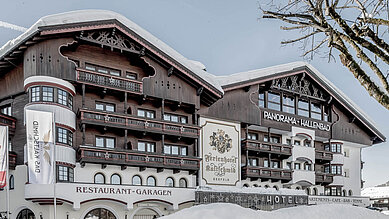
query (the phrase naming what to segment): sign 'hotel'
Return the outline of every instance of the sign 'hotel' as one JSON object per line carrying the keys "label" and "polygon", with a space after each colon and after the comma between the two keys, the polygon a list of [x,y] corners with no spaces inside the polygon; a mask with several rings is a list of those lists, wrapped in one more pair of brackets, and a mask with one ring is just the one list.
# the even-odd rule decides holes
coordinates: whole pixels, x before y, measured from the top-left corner
{"label": "sign 'hotel'", "polygon": [[[43,17],[22,35],[2,47],[0,54],[0,126],[8,126],[9,136],[1,136],[9,142],[9,162],[10,214],[12,219],[33,218],[53,218],[54,200],[57,204],[56,213],[58,218],[92,218],[127,219],[154,218],[197,204],[216,202],[229,202],[252,208],[267,210],[304,204],[341,203],[365,203],[366,199],[359,197],[363,180],[361,176],[361,149],[385,141],[385,137],[361,110],[319,72],[308,63],[298,62],[224,76],[215,76],[207,72],[201,63],[189,60],[123,16],[112,12],[88,10],[71,12]],[[5,189],[0,191],[0,219],[7,212]],[[39,125],[34,132],[34,120]]]}

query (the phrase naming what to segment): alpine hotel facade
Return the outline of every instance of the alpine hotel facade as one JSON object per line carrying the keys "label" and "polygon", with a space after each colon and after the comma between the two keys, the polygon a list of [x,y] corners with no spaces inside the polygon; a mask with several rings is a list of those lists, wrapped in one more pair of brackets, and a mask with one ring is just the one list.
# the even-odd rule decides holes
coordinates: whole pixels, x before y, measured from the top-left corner
{"label": "alpine hotel facade", "polygon": [[[26,110],[53,112],[55,122],[56,174],[55,194],[57,202],[57,218],[129,218],[142,219],[159,217],[196,204],[217,201],[200,199],[198,187],[246,189],[257,187],[268,188],[276,193],[283,188],[298,190],[307,197],[330,197],[335,196],[358,197],[363,183],[361,149],[383,142],[385,138],[361,110],[319,72],[307,63],[299,62],[225,76],[215,76],[207,72],[201,63],[187,59],[125,17],[109,11],[77,11],[44,17],[19,37],[3,46],[0,52],[0,125],[9,126],[10,211],[12,219],[33,218],[53,218],[54,206],[54,184],[29,184],[27,157],[25,115]],[[6,210],[5,189],[0,191],[0,219]]]}

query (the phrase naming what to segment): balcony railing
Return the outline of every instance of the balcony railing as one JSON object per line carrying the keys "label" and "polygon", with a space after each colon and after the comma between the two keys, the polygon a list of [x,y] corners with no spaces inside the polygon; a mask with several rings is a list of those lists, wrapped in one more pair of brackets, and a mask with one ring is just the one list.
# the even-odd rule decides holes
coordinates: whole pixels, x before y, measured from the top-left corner
{"label": "balcony railing", "polygon": [[111,75],[96,72],[79,68],[77,68],[77,81],[81,82],[82,83],[88,84],[96,86],[105,87],[117,90],[140,94],[143,92],[142,82],[138,81]]}
{"label": "balcony railing", "polygon": [[80,109],[81,119],[82,122],[90,122],[103,125],[121,126],[126,128],[135,130],[155,132],[176,135],[180,135],[188,137],[197,137],[199,134],[199,127],[190,125],[169,123],[170,122],[149,119],[141,117],[133,116],[134,115],[115,114],[98,111],[94,111],[82,109]]}
{"label": "balcony railing", "polygon": [[80,159],[80,163],[95,163],[119,165],[132,166],[143,167],[162,168],[195,171],[199,169],[200,158],[190,157],[177,157],[169,155],[154,154],[138,152],[139,151],[119,151],[111,149],[102,149],[94,147],[82,146],[79,149]]}
{"label": "balcony railing", "polygon": [[243,167],[243,174],[247,176],[245,177],[261,178],[272,179],[276,180],[289,181],[292,179],[292,171],[288,169],[276,169],[264,167],[259,167],[249,166],[247,167]]}
{"label": "balcony railing", "polygon": [[9,128],[9,130],[11,134],[15,131],[16,125],[16,119],[13,117],[0,113],[0,126],[8,126]]}
{"label": "balcony railing", "polygon": [[325,151],[317,150],[315,152],[315,158],[316,160],[331,161],[333,160],[333,153],[329,151]]}
{"label": "balcony railing", "polygon": [[15,152],[11,151],[9,153],[9,167],[10,169],[15,170],[16,166],[16,164],[17,154]]}
{"label": "balcony railing", "polygon": [[325,185],[332,183],[333,181],[333,175],[328,173],[318,172],[314,173],[316,174],[315,178],[316,184],[324,184],[322,185],[327,184]]}
{"label": "balcony railing", "polygon": [[275,143],[266,142],[255,140],[251,140],[245,139],[244,141],[243,139],[242,145],[243,149],[248,150],[256,151],[261,152],[265,152],[277,154],[290,156],[292,153],[292,146],[288,145],[279,144]]}

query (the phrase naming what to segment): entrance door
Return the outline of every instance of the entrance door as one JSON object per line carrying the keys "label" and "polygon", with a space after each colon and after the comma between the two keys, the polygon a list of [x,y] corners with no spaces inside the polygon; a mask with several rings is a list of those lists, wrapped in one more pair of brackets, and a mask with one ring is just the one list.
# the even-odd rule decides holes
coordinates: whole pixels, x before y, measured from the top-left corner
{"label": "entrance door", "polygon": [[160,217],[160,215],[153,210],[151,209],[146,208],[144,209],[143,209],[139,211],[134,215],[133,219],[152,219]]}
{"label": "entrance door", "polygon": [[87,214],[84,218],[85,219],[117,219],[114,214],[110,211],[106,209],[102,208],[97,208],[93,210],[92,210],[89,212]]}

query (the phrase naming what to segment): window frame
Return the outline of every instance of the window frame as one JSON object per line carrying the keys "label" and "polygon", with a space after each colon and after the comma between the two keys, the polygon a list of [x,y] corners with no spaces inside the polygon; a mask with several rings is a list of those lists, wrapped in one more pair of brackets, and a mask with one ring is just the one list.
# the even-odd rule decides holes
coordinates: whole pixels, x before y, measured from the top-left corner
{"label": "window frame", "polygon": [[[122,185],[122,180],[121,176],[117,173],[113,173],[110,178],[110,184],[113,185]],[[119,184],[115,183],[113,183],[113,177],[114,177],[117,176],[119,180]]]}
{"label": "window frame", "polygon": [[[272,91],[268,91],[267,94],[268,95],[267,100],[267,108],[273,110],[277,111],[281,111],[281,101],[282,97],[281,93]],[[274,95],[275,97],[278,96],[278,102],[276,101],[274,101],[270,99],[270,95]],[[269,107],[273,105],[276,106],[280,107],[277,109]]]}
{"label": "window frame", "polygon": [[[138,175],[134,175],[131,180],[132,185],[139,186],[143,185],[142,184],[142,177]],[[138,177],[140,181],[139,182],[141,183],[137,184],[134,184],[134,181],[135,177]]]}
{"label": "window frame", "polygon": [[[166,154],[176,156],[188,156],[188,146],[180,145],[169,144],[165,144],[163,148],[163,153]],[[173,153],[173,148],[176,147],[178,151],[178,153],[177,154]],[[169,148],[169,150],[167,153],[166,149]],[[182,152],[185,151],[185,154]]]}
{"label": "window frame", "polygon": [[[85,69],[89,71],[93,71],[101,74],[112,75],[112,76],[121,77],[122,73],[122,70],[109,67],[98,65],[86,62],[85,65]],[[114,73],[112,72],[118,72],[118,74]]]}
{"label": "window frame", "polygon": [[[156,142],[144,141],[138,141],[137,144],[137,151],[152,153],[156,153]],[[146,150],[139,150],[139,144],[144,144],[144,149]],[[151,151],[149,151],[149,145],[152,145],[153,150]]]}
{"label": "window frame", "polygon": [[[156,112],[155,110],[151,110],[142,108],[138,108],[137,111],[137,116],[140,117],[148,119],[155,119],[156,117]],[[140,113],[138,112],[142,112],[143,110],[144,114],[143,116],[138,114]],[[153,115],[153,117],[149,117],[149,115],[148,117],[149,113]]]}
{"label": "window frame", "polygon": [[69,166],[61,165],[57,165],[57,182],[74,182],[74,168]]}
{"label": "window frame", "polygon": [[[73,132],[68,129],[62,127],[58,127],[57,125],[56,130],[56,142],[59,143],[71,146],[73,146]],[[60,139],[66,139],[66,142],[60,141]],[[59,130],[63,130],[67,133],[64,133]],[[63,135],[65,136],[60,136]],[[62,132],[62,134],[60,133]]]}
{"label": "window frame", "polygon": [[[106,179],[104,178],[106,178],[104,174],[100,172],[99,172],[95,174],[94,177],[94,184],[106,184]],[[96,176],[97,176],[100,175],[103,177],[103,181],[105,182],[102,183],[96,183]]]}
{"label": "window frame", "polygon": [[[96,135],[95,138],[95,147],[100,148],[116,148],[116,139],[115,137],[101,136]],[[97,146],[97,138],[102,138],[103,140],[103,146]],[[114,147],[107,147],[107,140],[113,140],[114,145],[112,146]]]}
{"label": "window frame", "polygon": [[[163,120],[166,121],[176,123],[184,124],[188,124],[188,116],[181,115],[177,114],[169,113],[164,113],[163,116]],[[177,117],[177,121],[173,121],[172,118],[174,117],[172,116]],[[170,118],[168,119],[167,120],[167,115]],[[182,121],[185,120],[185,122]]]}
{"label": "window frame", "polygon": [[[95,101],[95,109],[100,111],[107,112],[116,112],[116,104],[112,103],[105,102],[99,101]],[[113,111],[109,110],[107,110],[107,106],[109,106],[113,107]],[[98,109],[97,106],[100,105],[104,108],[102,109]]]}

